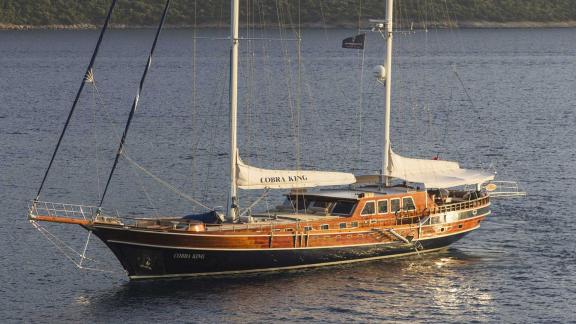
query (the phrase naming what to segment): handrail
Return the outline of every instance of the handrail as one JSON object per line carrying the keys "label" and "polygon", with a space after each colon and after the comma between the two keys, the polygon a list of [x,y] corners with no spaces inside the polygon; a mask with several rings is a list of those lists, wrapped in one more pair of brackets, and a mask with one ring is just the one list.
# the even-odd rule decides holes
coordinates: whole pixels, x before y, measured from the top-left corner
{"label": "handrail", "polygon": [[495,198],[509,198],[522,197],[527,195],[526,191],[522,191],[519,185],[516,181],[490,181],[485,187],[492,186],[488,193],[490,197]]}
{"label": "handrail", "polygon": [[71,204],[60,203],[41,201],[34,200],[29,207],[29,216],[33,218],[37,216],[63,217],[68,218],[81,218],[85,220],[91,219],[96,216],[98,208],[94,206]]}
{"label": "handrail", "polygon": [[102,212],[101,208],[95,206],[74,204],[61,203],[33,200],[29,207],[28,216],[31,221],[43,221],[59,223],[64,223],[84,225],[88,225],[95,222],[120,225],[124,225],[119,216],[111,216]]}
{"label": "handrail", "polygon": [[456,203],[452,203],[431,208],[430,210],[430,214],[436,214],[443,213],[451,211],[455,211],[477,207],[488,204],[489,200],[489,197],[483,197],[478,199],[460,202]]}
{"label": "handrail", "polygon": [[443,213],[451,211],[459,211],[459,210],[472,208],[480,206],[487,204],[489,197],[484,197],[480,198],[456,203],[450,203],[443,205],[429,208],[410,210],[400,210],[395,213],[397,218],[398,219],[402,219],[415,217],[420,216],[428,216],[431,214],[436,214]]}
{"label": "handrail", "polygon": [[[68,219],[74,222],[81,221],[85,223],[94,221],[127,226],[139,227],[138,222],[146,219],[137,219],[128,217],[110,216],[100,212],[99,208],[95,206],[72,204],[58,203],[34,200],[30,206],[29,211],[29,217],[33,219],[46,220],[44,218],[58,218],[58,222],[71,222],[65,220]],[[490,197],[489,196],[471,200],[422,209],[398,211],[396,215],[396,225],[403,224],[403,220],[410,218],[418,217],[418,222],[414,224],[410,221],[408,225],[420,228],[426,223],[430,221],[430,215],[473,208],[483,206],[488,204]],[[230,230],[236,232],[255,230],[259,230],[260,232],[269,233],[289,228],[296,232],[304,232],[304,227],[318,225],[318,223],[306,221],[307,222],[298,221],[287,226],[284,222],[279,223],[272,220],[271,222],[264,223],[253,223],[235,224],[231,227],[223,224],[206,224],[206,230],[218,232]],[[369,224],[373,225],[390,220],[371,219]],[[326,230],[327,232],[342,231],[342,228],[331,228]],[[123,221],[128,221],[128,223],[123,223]]]}

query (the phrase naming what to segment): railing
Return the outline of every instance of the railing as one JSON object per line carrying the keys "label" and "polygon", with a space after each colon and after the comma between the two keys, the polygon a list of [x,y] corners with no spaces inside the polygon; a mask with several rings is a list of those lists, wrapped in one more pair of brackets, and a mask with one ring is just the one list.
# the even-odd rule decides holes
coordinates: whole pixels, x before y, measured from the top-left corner
{"label": "railing", "polygon": [[488,204],[489,200],[489,196],[476,199],[472,200],[468,200],[460,202],[449,203],[431,208],[427,208],[415,210],[400,210],[394,213],[396,218],[396,225],[400,225],[409,224],[420,222],[424,218],[428,218],[429,215],[434,214],[440,214],[448,212],[474,208],[483,206]]}
{"label": "railing", "polygon": [[495,198],[510,198],[517,197],[526,196],[526,192],[521,190],[517,182],[513,181],[492,181],[485,186],[485,187],[488,192],[489,196]]}
{"label": "railing", "polygon": [[449,203],[445,205],[438,206],[430,209],[430,214],[437,214],[466,209],[483,206],[483,205],[487,205],[489,201],[489,197],[484,197],[477,199],[454,203]]}
{"label": "railing", "polygon": [[92,206],[69,204],[40,201],[33,201],[29,207],[29,216],[33,218],[39,216],[59,217],[79,219],[90,220],[94,218],[99,207]]}
{"label": "railing", "polygon": [[[38,216],[59,217],[73,219],[80,219],[97,222],[132,226],[137,227],[145,227],[146,219],[132,219],[128,217],[123,217],[121,222],[119,215],[113,216],[98,213],[99,207],[93,206],[59,203],[40,201],[33,201],[29,208],[29,214],[32,219]],[[396,214],[396,225],[422,226],[422,219],[430,220],[429,215],[474,208],[484,206],[489,203],[489,195],[478,199],[446,204],[428,209],[420,210],[398,211]],[[317,230],[318,222],[298,221],[291,224],[284,222],[275,222],[274,220],[264,223],[224,224],[206,224],[206,231],[249,231],[254,230],[262,232],[281,233],[293,231],[306,231],[305,228],[314,225],[314,230]],[[357,227],[372,227],[381,224],[389,223],[390,219],[372,219],[370,220],[359,220]],[[184,230],[191,225],[187,222],[176,218],[171,220],[170,226],[165,228]],[[324,230],[328,232],[340,232],[343,228],[332,228]],[[353,227],[346,226],[346,229],[352,229]],[[154,218],[149,221],[156,221]],[[347,219],[346,223],[351,223]]]}
{"label": "railing", "polygon": [[289,223],[280,222],[276,223],[274,222],[270,222],[261,224],[257,223],[250,223],[228,224],[206,224],[207,230],[210,231],[243,231],[256,230],[260,232],[275,232],[277,233],[281,231],[284,232],[288,232],[300,230],[307,226],[307,223],[300,222],[296,221],[295,223],[291,223],[292,227],[286,227],[281,225],[286,225]]}

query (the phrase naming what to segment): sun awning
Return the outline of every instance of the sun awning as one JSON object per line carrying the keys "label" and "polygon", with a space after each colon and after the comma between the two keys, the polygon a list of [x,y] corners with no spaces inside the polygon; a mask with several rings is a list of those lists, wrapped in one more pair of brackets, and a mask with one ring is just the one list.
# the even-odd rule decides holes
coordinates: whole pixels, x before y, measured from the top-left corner
{"label": "sun awning", "polygon": [[317,171],[295,170],[275,170],[258,168],[244,164],[238,156],[237,165],[237,182],[240,189],[263,189],[267,188],[274,189],[281,189],[304,188],[323,186],[347,185],[357,182],[355,177],[352,173]]}
{"label": "sun awning", "polygon": [[494,174],[490,172],[479,170],[462,169],[457,162],[438,160],[427,160],[403,157],[390,150],[389,176],[411,182],[418,183],[422,183],[428,188],[446,188],[472,184],[480,184],[494,179]]}

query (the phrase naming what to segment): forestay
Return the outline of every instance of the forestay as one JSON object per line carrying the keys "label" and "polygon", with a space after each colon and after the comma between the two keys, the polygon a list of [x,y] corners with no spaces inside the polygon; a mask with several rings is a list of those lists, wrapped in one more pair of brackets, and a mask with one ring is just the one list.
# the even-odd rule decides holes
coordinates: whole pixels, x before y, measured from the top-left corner
{"label": "forestay", "polygon": [[461,169],[457,162],[450,161],[417,159],[404,157],[396,154],[390,149],[390,161],[388,171],[389,176],[416,183],[422,183],[428,188],[447,188],[472,184],[480,184],[494,179],[494,173],[478,170]]}
{"label": "forestay", "polygon": [[323,186],[346,185],[357,182],[355,177],[352,173],[316,171],[296,170],[280,170],[264,169],[251,166],[244,164],[238,156],[237,163],[237,168],[238,172],[237,179],[239,188],[244,189],[266,189],[264,188],[278,189],[305,188]]}

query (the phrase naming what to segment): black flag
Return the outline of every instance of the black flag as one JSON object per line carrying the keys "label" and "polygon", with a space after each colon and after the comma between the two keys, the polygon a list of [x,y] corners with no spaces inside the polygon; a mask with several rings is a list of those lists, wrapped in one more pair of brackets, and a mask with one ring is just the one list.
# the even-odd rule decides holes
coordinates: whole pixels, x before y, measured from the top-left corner
{"label": "black flag", "polygon": [[361,34],[356,36],[347,38],[343,40],[342,44],[342,48],[355,49],[364,49],[365,34]]}

